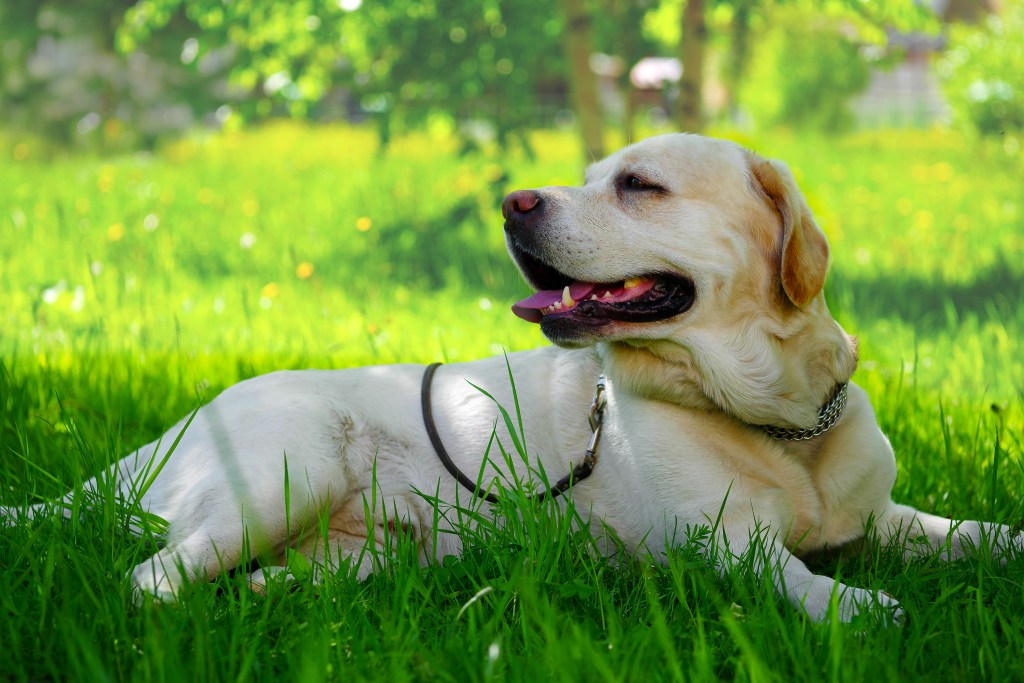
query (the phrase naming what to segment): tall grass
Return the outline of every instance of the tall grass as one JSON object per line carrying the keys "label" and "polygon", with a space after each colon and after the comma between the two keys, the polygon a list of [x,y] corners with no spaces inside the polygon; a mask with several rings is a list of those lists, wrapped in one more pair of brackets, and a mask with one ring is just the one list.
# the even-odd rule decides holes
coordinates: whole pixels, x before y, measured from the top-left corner
{"label": "tall grass", "polygon": [[[544,344],[537,330],[507,313],[510,302],[527,293],[503,251],[498,200],[511,188],[580,182],[579,152],[568,135],[537,133],[536,159],[504,158],[490,150],[461,155],[452,139],[405,137],[383,152],[366,130],[281,124],[260,130],[179,142],[150,155],[107,158],[47,153],[32,141],[9,141],[0,172],[0,437],[0,500],[8,506],[56,496],[165,429],[227,385],[272,369],[475,358]],[[534,506],[512,499],[493,522],[464,528],[467,552],[421,569],[405,551],[365,583],[342,573],[318,585],[302,576],[293,589],[272,585],[265,598],[246,590],[241,572],[188,588],[177,605],[133,607],[123,575],[153,550],[152,540],[135,538],[113,505],[65,522],[47,520],[0,529],[0,675],[14,679],[246,679],[635,680],[641,677],[696,680],[1011,679],[1024,676],[1019,615],[1024,607],[1024,561],[902,562],[881,551],[826,558],[815,567],[852,585],[886,589],[901,601],[910,619],[902,629],[811,624],[741,568],[721,578],[700,559],[699,537],[680,545],[665,567],[637,557],[602,558],[569,500]],[[782,133],[742,142],[791,164],[834,248],[828,303],[845,328],[861,338],[861,364],[855,380],[868,390],[901,464],[895,497],[938,514],[1014,523],[1022,519],[1024,215],[1020,165],[989,154],[950,132],[867,133],[837,140],[805,139]]]}

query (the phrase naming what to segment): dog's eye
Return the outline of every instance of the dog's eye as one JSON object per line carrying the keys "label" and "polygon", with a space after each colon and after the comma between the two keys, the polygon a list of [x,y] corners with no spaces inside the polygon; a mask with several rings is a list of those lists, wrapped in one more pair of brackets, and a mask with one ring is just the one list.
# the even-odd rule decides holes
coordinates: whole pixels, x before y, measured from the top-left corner
{"label": "dog's eye", "polygon": [[651,191],[662,192],[663,188],[646,180],[635,174],[624,174],[619,181],[621,187],[626,190],[637,191]]}

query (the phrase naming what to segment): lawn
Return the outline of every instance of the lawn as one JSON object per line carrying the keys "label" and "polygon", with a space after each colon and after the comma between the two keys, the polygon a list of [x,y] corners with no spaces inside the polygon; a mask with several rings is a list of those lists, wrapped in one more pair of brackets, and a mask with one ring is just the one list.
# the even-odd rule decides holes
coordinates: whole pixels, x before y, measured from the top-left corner
{"label": "lawn", "polygon": [[[527,292],[503,250],[499,201],[508,189],[579,182],[583,172],[574,136],[539,131],[533,139],[534,156],[464,149],[450,138],[425,134],[397,139],[383,151],[370,130],[280,124],[256,130],[180,141],[150,153],[108,158],[54,151],[38,141],[0,137],[0,432],[0,503],[11,505],[57,496],[240,379],[280,368],[339,368],[368,363],[458,361],[542,345],[538,330],[510,315],[509,304]],[[1001,565],[986,559],[905,564],[881,551],[826,558],[815,567],[852,585],[887,589],[900,600],[909,618],[901,629],[809,622],[741,569],[721,578],[700,560],[694,543],[681,546],[665,567],[639,557],[612,564],[589,553],[589,539],[572,529],[572,504],[508,505],[493,523],[465,529],[468,552],[422,569],[400,547],[393,570],[359,583],[344,575],[259,597],[236,575],[190,588],[177,604],[134,607],[123,575],[152,549],[152,539],[135,539],[112,506],[73,521],[43,520],[0,530],[0,678],[19,680],[345,680],[636,680],[640,678],[702,680],[1007,680],[1024,678],[1024,558]],[[861,340],[861,365],[854,379],[868,391],[900,462],[895,499],[942,515],[1015,524],[1024,520],[1024,341],[1024,162],[950,131],[865,132],[835,140],[780,133],[734,138],[791,164],[834,248],[827,298],[838,321]]]}

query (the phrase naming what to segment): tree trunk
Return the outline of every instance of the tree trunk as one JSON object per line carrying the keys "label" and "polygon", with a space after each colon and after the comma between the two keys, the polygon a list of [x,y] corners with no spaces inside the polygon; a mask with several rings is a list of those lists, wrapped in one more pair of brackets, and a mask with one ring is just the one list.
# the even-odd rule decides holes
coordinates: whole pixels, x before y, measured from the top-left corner
{"label": "tree trunk", "polygon": [[601,117],[599,106],[596,77],[590,69],[589,60],[592,49],[591,20],[582,0],[564,0],[567,31],[564,43],[569,70],[570,98],[581,130],[586,160],[590,161],[602,158],[604,154]]}
{"label": "tree trunk", "polygon": [[748,0],[741,0],[734,3],[734,15],[731,30],[731,52],[725,74],[727,90],[727,108],[732,122],[736,123],[739,117],[739,90],[743,83],[749,65],[750,47],[750,30],[752,2]]}
{"label": "tree trunk", "polygon": [[677,120],[680,131],[700,132],[702,128],[702,98],[704,53],[707,36],[704,8],[704,0],[686,0],[682,22],[682,31],[680,55],[683,67],[677,111]]}
{"label": "tree trunk", "polygon": [[630,78],[631,67],[644,55],[638,41],[640,17],[636,0],[612,0],[608,9],[616,22],[622,29],[613,35],[613,39],[616,43],[616,53],[623,63],[623,70],[617,80],[618,92],[624,104],[622,131],[626,145],[635,142],[635,121],[637,110],[637,99]]}

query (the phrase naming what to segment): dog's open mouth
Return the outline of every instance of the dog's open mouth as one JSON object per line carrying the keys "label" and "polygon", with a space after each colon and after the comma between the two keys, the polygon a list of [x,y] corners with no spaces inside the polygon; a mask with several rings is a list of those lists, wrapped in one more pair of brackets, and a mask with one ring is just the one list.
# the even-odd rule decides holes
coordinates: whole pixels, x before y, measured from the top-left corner
{"label": "dog's open mouth", "polygon": [[598,283],[575,281],[547,267],[541,285],[546,288],[512,306],[515,315],[530,322],[539,323],[545,319],[568,318],[593,324],[615,321],[626,322],[653,322],[666,319],[684,312],[692,306],[695,295],[694,282],[688,278],[664,274],[652,274],[637,276],[614,282]]}

